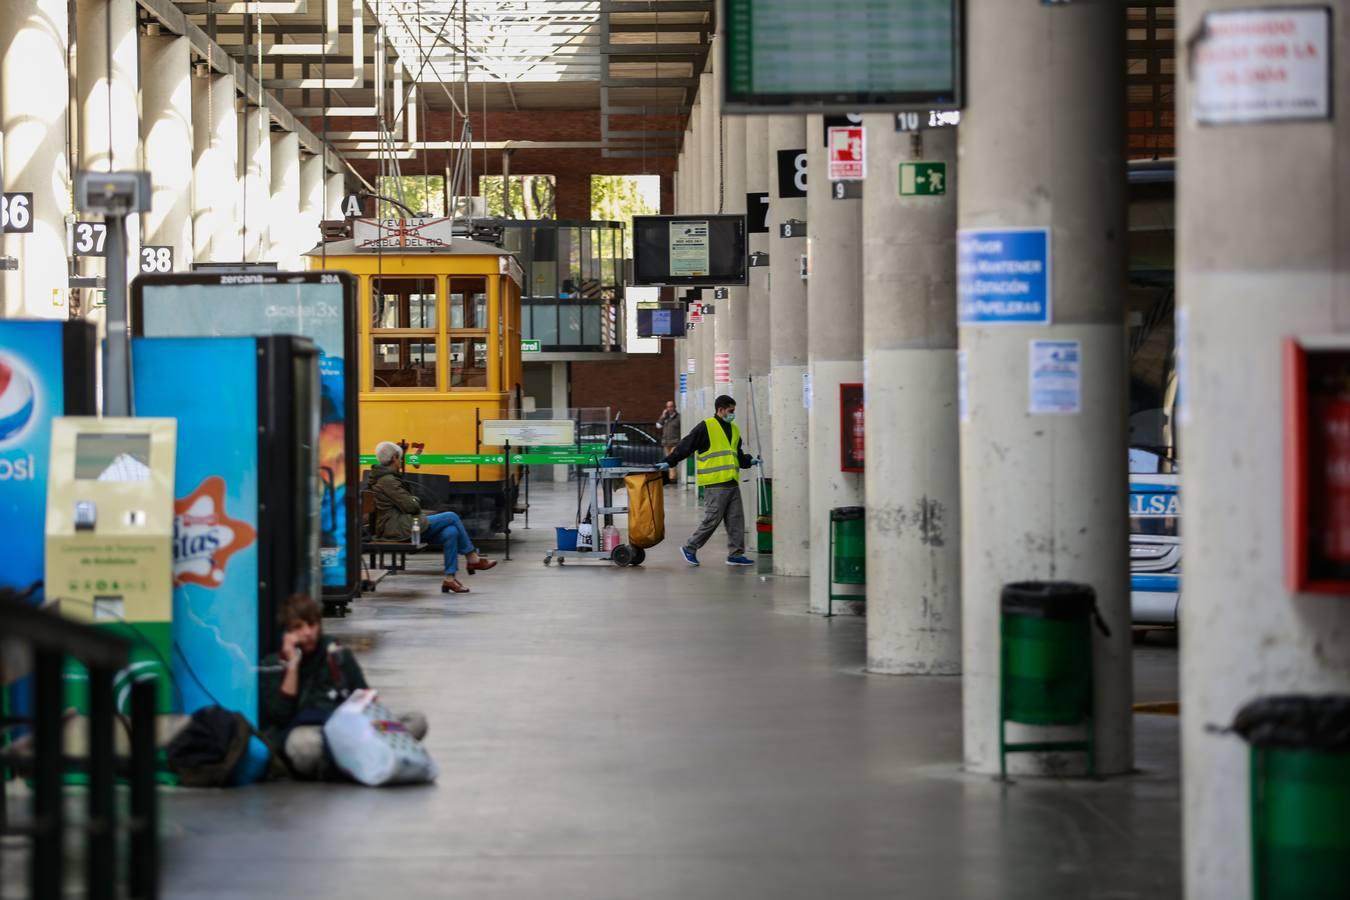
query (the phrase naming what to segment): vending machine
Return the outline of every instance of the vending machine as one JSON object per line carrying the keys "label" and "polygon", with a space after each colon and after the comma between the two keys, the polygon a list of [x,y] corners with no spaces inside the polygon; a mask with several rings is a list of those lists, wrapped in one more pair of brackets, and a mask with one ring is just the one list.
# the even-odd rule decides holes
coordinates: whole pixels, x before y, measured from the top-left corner
{"label": "vending machine", "polygon": [[174,675],[186,714],[212,704],[235,710],[258,722],[258,661],[280,645],[277,611],[281,600],[295,592],[318,597],[322,587],[319,569],[320,495],[317,474],[320,391],[318,353],[312,342],[296,337],[236,338],[139,338],[132,341],[133,389],[136,415],[178,420],[172,541]]}
{"label": "vending machine", "polygon": [[[46,528],[45,586],[48,602],[68,618],[91,623],[128,638],[131,645],[131,661],[113,684],[119,712],[126,714],[132,681],[148,674],[157,678],[160,712],[172,712],[169,664],[172,654],[172,552],[174,513],[175,422],[171,419],[64,417],[52,421]],[[72,659],[66,664],[67,705],[81,712],[88,712],[88,680],[85,668]]]}
{"label": "vending machine", "polygon": [[96,326],[83,322],[44,320],[0,320],[0,522],[5,523],[5,540],[0,543],[0,588],[25,593],[37,585],[32,597],[35,603],[43,600],[44,541],[51,420],[64,415],[94,415],[96,411]]}

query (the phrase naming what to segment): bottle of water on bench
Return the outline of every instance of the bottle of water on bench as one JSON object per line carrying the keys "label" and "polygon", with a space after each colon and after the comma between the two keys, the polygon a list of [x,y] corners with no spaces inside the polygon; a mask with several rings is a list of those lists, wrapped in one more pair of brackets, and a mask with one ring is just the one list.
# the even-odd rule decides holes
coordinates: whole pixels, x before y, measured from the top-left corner
{"label": "bottle of water on bench", "polygon": [[421,543],[420,523],[419,519],[415,517],[412,524],[411,543],[414,547],[419,547]]}

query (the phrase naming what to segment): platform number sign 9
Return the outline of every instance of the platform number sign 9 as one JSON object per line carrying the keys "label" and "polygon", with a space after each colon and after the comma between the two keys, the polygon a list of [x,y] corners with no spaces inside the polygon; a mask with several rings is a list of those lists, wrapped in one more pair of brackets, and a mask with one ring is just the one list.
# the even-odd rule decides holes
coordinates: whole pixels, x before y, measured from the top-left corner
{"label": "platform number sign 9", "polygon": [[140,251],[140,272],[147,274],[161,274],[173,272],[174,260],[173,247],[168,245],[143,245]]}
{"label": "platform number sign 9", "polygon": [[33,232],[32,209],[33,193],[27,193],[8,192],[0,195],[0,232],[7,233],[29,233]]}
{"label": "platform number sign 9", "polygon": [[99,222],[77,222],[74,227],[74,255],[79,256],[104,256],[107,234],[107,227],[105,223]]}
{"label": "platform number sign 9", "polygon": [[783,198],[794,198],[805,197],[807,193],[807,168],[808,162],[807,149],[777,150],[778,168],[778,197]]}

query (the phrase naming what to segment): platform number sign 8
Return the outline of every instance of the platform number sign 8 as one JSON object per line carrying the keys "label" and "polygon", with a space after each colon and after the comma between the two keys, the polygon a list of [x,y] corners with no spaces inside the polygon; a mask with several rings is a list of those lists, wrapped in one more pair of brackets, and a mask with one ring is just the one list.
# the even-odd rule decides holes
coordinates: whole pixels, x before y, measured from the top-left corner
{"label": "platform number sign 8", "polygon": [[160,274],[173,272],[173,247],[166,245],[144,245],[140,251],[140,272],[147,274]]}
{"label": "platform number sign 8", "polygon": [[778,168],[778,197],[783,198],[792,198],[805,197],[807,193],[807,150],[802,149],[777,150]]}
{"label": "platform number sign 8", "polygon": [[0,194],[0,232],[9,233],[29,233],[33,232],[32,209],[33,193],[22,193],[13,192]]}
{"label": "platform number sign 8", "polygon": [[77,222],[74,228],[74,252],[76,256],[103,256],[105,252],[105,247],[107,235],[107,227],[105,223],[97,222]]}

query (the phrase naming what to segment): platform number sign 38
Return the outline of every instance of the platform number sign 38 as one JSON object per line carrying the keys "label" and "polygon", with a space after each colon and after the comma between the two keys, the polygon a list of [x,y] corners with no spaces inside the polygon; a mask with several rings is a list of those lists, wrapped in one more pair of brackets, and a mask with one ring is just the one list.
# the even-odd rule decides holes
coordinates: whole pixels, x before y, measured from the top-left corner
{"label": "platform number sign 38", "polygon": [[29,233],[33,232],[32,209],[33,194],[29,192],[24,193],[16,192],[7,192],[0,195],[0,232],[7,233]]}
{"label": "platform number sign 38", "polygon": [[173,247],[168,245],[143,245],[140,250],[140,272],[147,274],[160,274],[172,272],[174,260]]}

